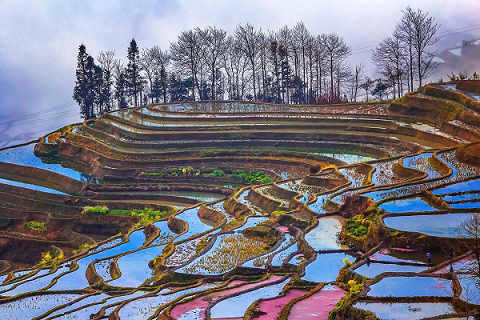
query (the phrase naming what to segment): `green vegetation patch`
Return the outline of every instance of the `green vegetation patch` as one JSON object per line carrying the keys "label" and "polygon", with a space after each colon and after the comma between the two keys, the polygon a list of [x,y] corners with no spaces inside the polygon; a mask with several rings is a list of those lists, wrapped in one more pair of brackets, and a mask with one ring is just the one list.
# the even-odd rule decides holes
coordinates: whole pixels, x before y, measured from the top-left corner
{"label": "green vegetation patch", "polygon": [[191,167],[184,168],[180,168],[165,172],[146,172],[146,176],[166,178],[170,176],[177,177],[175,176],[190,175],[209,177],[217,177],[215,178],[223,177],[245,181],[255,184],[266,184],[274,182],[274,179],[270,178],[267,174],[260,172],[246,172],[242,170],[238,170],[232,173],[230,169],[229,170],[213,169],[194,169]]}
{"label": "green vegetation patch", "polygon": [[152,208],[145,208],[142,210],[137,209],[131,210],[117,210],[119,209],[110,210],[105,206],[98,206],[96,207],[84,207],[83,212],[87,214],[92,216],[105,215],[126,215],[138,218],[140,224],[147,224],[152,222],[156,220],[167,216],[168,212],[166,211],[155,210]]}
{"label": "green vegetation patch", "polygon": [[39,263],[38,262],[39,267],[52,267],[56,265],[60,261],[64,258],[64,254],[61,250],[57,248],[54,248],[49,251],[41,253],[42,257]]}
{"label": "green vegetation patch", "polygon": [[105,206],[99,206],[93,207],[87,206],[83,208],[83,213],[85,213],[89,215],[104,215],[108,214],[109,211],[107,207]]}
{"label": "green vegetation patch", "polygon": [[354,236],[358,238],[364,238],[368,235],[370,227],[373,224],[377,225],[378,221],[378,216],[379,214],[378,209],[374,208],[366,211],[362,214],[357,215],[349,219],[345,219],[345,229],[346,233]]}
{"label": "green vegetation patch", "polygon": [[236,172],[230,176],[233,178],[237,178],[240,179],[245,180],[251,183],[257,183],[266,184],[274,182],[274,180],[265,174],[264,173],[254,172],[246,173],[248,172]]}
{"label": "green vegetation patch", "polygon": [[219,177],[225,176],[225,172],[222,170],[216,170],[218,169],[214,170],[213,169],[212,173],[208,174],[206,174],[206,176]]}
{"label": "green vegetation patch", "polygon": [[25,227],[32,230],[39,231],[45,231],[46,229],[45,224],[44,222],[32,221],[27,221],[29,222],[24,222],[24,227]]}
{"label": "green vegetation patch", "polygon": [[358,215],[346,220],[346,231],[356,237],[365,237],[368,233],[369,221],[365,219],[363,215]]}
{"label": "green vegetation patch", "polygon": [[251,212],[249,211],[245,211],[247,212],[241,214],[237,219],[232,220],[228,223],[222,228],[222,231],[225,231],[232,230],[241,226],[245,223],[245,221],[251,214]]}
{"label": "green vegetation patch", "polygon": [[168,175],[168,173],[164,172],[149,172],[151,173],[146,173],[147,176],[160,176],[164,178],[166,178]]}
{"label": "green vegetation patch", "polygon": [[79,247],[72,252],[75,254],[77,254],[83,252],[85,250],[90,248],[91,246],[91,245],[87,243],[82,243],[84,244],[79,245]]}
{"label": "green vegetation patch", "polygon": [[210,242],[211,238],[210,236],[203,236],[200,241],[197,245],[195,255],[197,255],[201,253],[204,249],[206,249]]}

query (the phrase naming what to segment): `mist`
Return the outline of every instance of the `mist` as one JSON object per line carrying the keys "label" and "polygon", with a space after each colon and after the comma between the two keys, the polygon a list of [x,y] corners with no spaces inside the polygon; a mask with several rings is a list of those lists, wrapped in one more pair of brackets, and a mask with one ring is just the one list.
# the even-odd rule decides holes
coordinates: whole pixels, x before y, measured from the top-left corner
{"label": "mist", "polygon": [[[352,55],[349,60],[352,66],[361,62],[366,64],[365,73],[373,76],[375,69],[371,62],[371,50],[384,38],[391,35],[396,24],[402,15],[402,10],[408,5],[415,9],[419,8],[433,16],[441,26],[439,31],[444,35],[436,45],[438,51],[461,45],[462,41],[480,38],[480,26],[478,22],[480,4],[479,0],[449,1],[428,0],[406,1],[392,1],[343,0],[339,3],[314,0],[294,1],[236,1],[232,0],[216,1],[157,1],[147,0],[131,2],[107,0],[97,1],[29,1],[3,0],[0,4],[0,148],[32,140],[55,129],[68,124],[81,121],[78,107],[72,100],[78,46],[82,43],[86,45],[88,53],[96,57],[99,51],[115,50],[117,57],[126,60],[127,47],[131,39],[135,38],[140,48],[157,45],[167,50],[170,42],[175,40],[181,31],[197,27],[216,26],[232,33],[237,24],[251,23],[262,30],[277,30],[284,25],[292,27],[299,21],[303,21],[311,32],[315,34],[335,32],[342,36],[352,49]],[[448,76],[435,74],[436,79]],[[480,65],[477,70],[470,70],[480,72]]]}

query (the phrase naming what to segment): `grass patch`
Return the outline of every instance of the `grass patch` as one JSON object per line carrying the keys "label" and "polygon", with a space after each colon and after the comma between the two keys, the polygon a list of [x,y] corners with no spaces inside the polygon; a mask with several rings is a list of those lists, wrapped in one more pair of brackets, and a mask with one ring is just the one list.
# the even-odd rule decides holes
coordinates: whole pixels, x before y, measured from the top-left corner
{"label": "grass patch", "polygon": [[213,173],[207,174],[204,176],[220,177],[225,176],[225,172],[222,170],[218,170],[216,169],[211,172]]}
{"label": "grass patch", "polygon": [[199,254],[209,245],[211,238],[210,236],[203,236],[200,241],[197,245],[195,255],[197,255]]}
{"label": "grass patch", "polygon": [[75,250],[73,252],[74,255],[82,252],[85,250],[90,248],[91,246],[91,245],[87,243],[83,243],[85,244],[82,244]]}
{"label": "grass patch", "polygon": [[236,219],[232,220],[228,223],[222,228],[222,231],[225,231],[232,230],[241,226],[244,224],[246,219],[251,215],[250,211],[247,211],[247,213],[242,214]]}

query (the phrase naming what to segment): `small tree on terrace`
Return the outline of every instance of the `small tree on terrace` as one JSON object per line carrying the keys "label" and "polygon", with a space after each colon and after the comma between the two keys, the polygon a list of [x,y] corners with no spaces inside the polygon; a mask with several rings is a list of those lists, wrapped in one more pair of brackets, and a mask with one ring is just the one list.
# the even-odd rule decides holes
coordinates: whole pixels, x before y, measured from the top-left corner
{"label": "small tree on terrace", "polygon": [[369,100],[369,96],[368,95],[370,90],[373,86],[375,84],[375,80],[372,79],[368,77],[365,77],[365,82],[363,83],[359,86],[360,88],[365,90],[366,94],[366,102],[370,101]]}
{"label": "small tree on terrace", "polygon": [[378,79],[377,83],[374,89],[371,93],[374,96],[378,97],[378,99],[382,101],[387,93],[387,90],[388,88],[384,81],[382,79]]}

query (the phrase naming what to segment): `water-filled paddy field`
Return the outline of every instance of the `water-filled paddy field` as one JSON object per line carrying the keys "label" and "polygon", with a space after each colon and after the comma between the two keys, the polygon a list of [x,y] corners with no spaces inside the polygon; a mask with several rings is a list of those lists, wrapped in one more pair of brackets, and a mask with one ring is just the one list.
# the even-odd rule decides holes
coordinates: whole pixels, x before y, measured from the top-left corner
{"label": "water-filled paddy field", "polygon": [[[469,305],[471,311],[480,303],[478,282],[464,262],[453,262],[453,276],[448,266],[471,247],[457,245],[458,226],[480,209],[480,171],[475,152],[476,131],[457,118],[454,122],[440,117],[422,118],[384,103],[305,107],[244,102],[188,102],[121,110],[59,132],[29,144],[0,151],[0,225],[0,314],[7,319],[105,319],[146,319],[153,318],[198,319],[240,319],[250,312],[258,319],[326,319],[338,311],[337,303],[350,292],[355,293],[344,307],[357,308],[361,318],[368,309],[382,319],[419,319],[438,316],[463,317],[465,309],[453,307],[454,294]],[[445,243],[455,248],[450,257]],[[427,251],[433,258],[427,263]],[[453,283],[457,279],[462,292]],[[421,301],[407,300],[421,296]]]}
{"label": "water-filled paddy field", "polygon": [[448,214],[428,215],[402,216],[390,217],[384,218],[384,221],[387,226],[392,228],[404,231],[424,233],[425,234],[438,237],[456,238],[458,226],[469,217],[469,213],[446,213]]}
{"label": "water-filled paddy field", "polygon": [[427,296],[452,296],[453,294],[451,280],[432,277],[385,277],[379,282],[372,285],[370,291],[368,292],[368,296],[375,297],[404,297]]}

